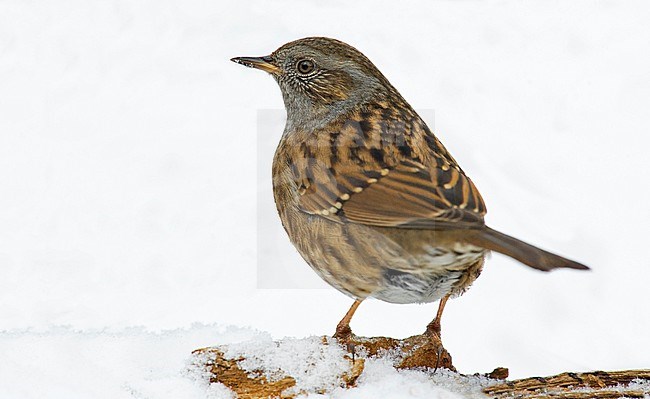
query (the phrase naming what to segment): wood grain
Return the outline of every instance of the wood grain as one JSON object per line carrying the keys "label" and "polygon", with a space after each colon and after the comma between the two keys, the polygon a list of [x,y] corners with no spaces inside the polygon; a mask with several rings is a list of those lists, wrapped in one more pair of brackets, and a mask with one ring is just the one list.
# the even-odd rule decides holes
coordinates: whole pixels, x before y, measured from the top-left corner
{"label": "wood grain", "polygon": [[[506,398],[521,399],[585,399],[646,398],[650,396],[650,384],[639,384],[650,382],[650,369],[614,371],[568,372],[546,377],[535,377],[513,380],[505,380],[508,375],[508,369],[498,366],[493,372],[481,374],[492,379],[493,383],[488,383],[483,390],[486,398],[502,399]],[[287,375],[275,381],[269,381],[259,373],[243,370],[239,365],[243,358],[228,359],[224,355],[225,347],[211,347],[199,349],[193,352],[197,359],[205,359],[204,369],[208,371],[211,383],[221,383],[236,393],[238,399],[254,399],[271,398],[290,399],[310,392],[299,392],[289,389],[296,386],[295,377]],[[396,368],[411,368],[434,374],[437,368],[444,368],[455,371],[450,355],[442,346],[436,347],[437,343],[427,339],[423,336],[415,336],[401,340],[384,337],[374,337],[370,338],[354,337],[351,342],[358,352],[362,347],[367,357],[382,357],[389,351],[402,351],[396,355],[400,360],[394,363]],[[345,388],[354,388],[359,377],[364,373],[365,359],[346,354],[345,358],[349,361],[351,366],[348,372],[340,377]],[[324,336],[323,344],[327,346],[327,340]],[[316,392],[324,395],[328,392]]]}

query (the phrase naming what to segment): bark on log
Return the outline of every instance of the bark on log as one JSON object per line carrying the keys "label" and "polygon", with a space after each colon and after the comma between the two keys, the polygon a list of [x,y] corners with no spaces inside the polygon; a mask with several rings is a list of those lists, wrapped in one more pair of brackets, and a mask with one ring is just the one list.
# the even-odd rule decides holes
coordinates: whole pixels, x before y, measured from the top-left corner
{"label": "bark on log", "polygon": [[578,373],[567,372],[549,377],[533,377],[492,385],[484,389],[484,392],[495,398],[524,398],[528,399],[539,398],[564,398],[568,399],[597,398],[643,398],[650,393],[633,387],[626,389],[632,382],[639,380],[650,380],[650,370],[628,370],[624,371],[611,371],[607,372],[601,371]]}
{"label": "bark on log", "polygon": [[[295,386],[296,382],[293,377],[289,376],[277,381],[268,381],[264,376],[258,377],[252,376],[247,372],[240,368],[239,363],[242,359],[226,359],[221,351],[215,348],[204,348],[193,352],[196,354],[204,354],[208,353],[214,358],[213,362],[207,364],[211,383],[221,383],[236,393],[238,399],[266,399],[270,398],[287,399],[291,399],[295,397],[296,393],[288,393],[287,390]],[[350,373],[342,377],[346,387],[351,387],[355,385],[357,379],[362,373],[364,366],[364,359],[349,360],[352,364]]]}
{"label": "bark on log", "polygon": [[[536,377],[507,381],[508,368],[496,368],[493,372],[481,375],[494,379],[492,383],[488,383],[483,390],[487,398],[539,399],[543,398],[564,399],[572,399],[647,398],[650,394],[649,384],[642,385],[638,382],[650,382],[650,370],[602,371],[579,373],[567,372],[549,377]],[[235,392],[240,399],[280,398],[285,399],[293,398],[300,392],[290,389],[296,385],[296,380],[290,375],[269,382],[261,373],[246,371],[240,367],[241,358],[226,358],[221,347],[199,349],[193,352],[199,359],[211,359],[201,366],[210,373],[210,382],[223,384]],[[351,344],[357,351],[362,349],[367,357],[383,356],[388,351],[392,352],[393,359],[397,358],[395,368],[418,368],[433,373],[436,368],[445,368],[455,371],[449,353],[436,341],[426,337],[416,336],[401,340],[383,337],[365,338],[354,337]],[[350,388],[355,386],[357,380],[363,372],[365,363],[364,359],[348,355],[344,356],[350,363],[350,369],[345,375],[341,376],[342,386]],[[327,340],[323,337],[323,345],[327,345]]]}

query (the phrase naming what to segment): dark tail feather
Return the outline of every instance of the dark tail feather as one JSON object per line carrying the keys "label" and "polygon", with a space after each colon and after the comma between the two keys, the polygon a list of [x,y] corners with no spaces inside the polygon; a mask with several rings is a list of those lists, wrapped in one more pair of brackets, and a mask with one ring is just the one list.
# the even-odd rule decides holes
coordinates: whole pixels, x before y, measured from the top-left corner
{"label": "dark tail feather", "polygon": [[487,227],[484,229],[476,232],[477,234],[471,236],[468,241],[472,244],[504,254],[513,258],[535,269],[543,271],[549,271],[558,268],[568,268],[582,270],[590,270],[587,266],[543,250],[512,237]]}

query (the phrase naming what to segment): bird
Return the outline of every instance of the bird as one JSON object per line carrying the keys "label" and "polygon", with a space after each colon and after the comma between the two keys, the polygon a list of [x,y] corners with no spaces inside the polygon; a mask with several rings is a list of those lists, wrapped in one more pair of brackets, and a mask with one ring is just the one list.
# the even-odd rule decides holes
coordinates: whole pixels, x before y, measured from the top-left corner
{"label": "bird", "polygon": [[485,222],[486,206],[476,186],[425,122],[373,63],[357,49],[339,40],[323,37],[307,37],[284,44],[268,56],[231,58],[233,62],[269,73],[279,85],[287,115],[286,124],[273,159],[272,170],[273,193],[278,213],[290,240],[304,259],[323,280],[352,299],[353,304],[336,327],[334,337],[348,343],[352,336],[351,319],[362,301],[368,298],[399,304],[440,302],[435,317],[427,326],[423,335],[440,337],[442,314],[448,299],[462,295],[481,273],[487,254],[493,251],[509,256],[530,267],[544,272],[561,268],[588,270],[587,266],[544,250],[488,227]]}

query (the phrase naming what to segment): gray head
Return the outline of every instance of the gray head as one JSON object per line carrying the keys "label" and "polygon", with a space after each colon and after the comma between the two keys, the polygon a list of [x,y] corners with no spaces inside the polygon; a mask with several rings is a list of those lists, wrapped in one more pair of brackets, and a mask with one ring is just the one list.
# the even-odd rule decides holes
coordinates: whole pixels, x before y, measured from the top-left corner
{"label": "gray head", "polygon": [[315,127],[325,123],[365,103],[382,100],[389,97],[402,99],[393,87],[375,66],[360,52],[351,46],[338,40],[321,37],[310,37],[287,43],[268,56],[260,57],[234,57],[232,61],[246,66],[263,70],[271,74],[280,86],[288,116],[288,125],[309,126]]}

